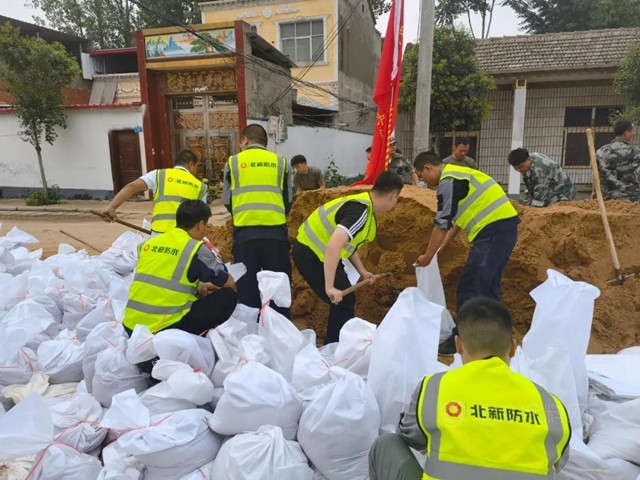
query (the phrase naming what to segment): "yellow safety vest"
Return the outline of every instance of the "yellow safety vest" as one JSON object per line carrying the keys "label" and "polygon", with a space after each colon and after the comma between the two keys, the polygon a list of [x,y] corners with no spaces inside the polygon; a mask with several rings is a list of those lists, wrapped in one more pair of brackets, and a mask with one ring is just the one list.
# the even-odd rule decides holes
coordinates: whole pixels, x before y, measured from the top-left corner
{"label": "yellow safety vest", "polygon": [[367,207],[367,218],[364,228],[341,249],[341,258],[350,258],[362,244],[371,242],[376,238],[377,226],[371,198],[369,192],[364,192],[359,194],[339,198],[329,202],[315,210],[299,228],[297,238],[298,242],[307,246],[315,253],[323,263],[325,259],[325,250],[333,233],[337,227],[336,214],[341,207],[348,202],[352,201],[360,203]]}
{"label": "yellow safety vest", "polygon": [[154,206],[152,218],[151,228],[154,232],[163,233],[167,232],[176,226],[176,212],[181,202],[186,199],[189,200],[202,199],[206,193],[206,185],[196,178],[189,172],[179,168],[170,168],[168,169],[159,169],[156,174],[157,182],[157,186],[154,195]]}
{"label": "yellow safety vest", "polygon": [[132,284],[123,322],[124,326],[132,330],[139,324],[146,325],[153,334],[178,322],[188,312],[195,301],[198,282],[190,282],[187,277],[187,272],[193,258],[203,242],[195,240],[182,228],[174,228],[168,232],[148,240],[139,246],[139,258]]}
{"label": "yellow safety vest", "polygon": [[423,381],[417,409],[419,426],[427,438],[427,458],[423,480],[458,480],[462,479],[485,480],[530,480],[554,478],[556,463],[565,455],[570,438],[570,426],[566,411],[560,400],[523,376],[512,372],[504,361],[496,357],[485,360],[474,361],[454,370],[426,377]]}
{"label": "yellow safety vest", "polygon": [[517,212],[509,200],[502,187],[489,176],[478,170],[451,164],[445,164],[440,179],[451,178],[468,181],[469,185],[469,193],[458,205],[457,213],[454,219],[457,225],[468,232],[468,238],[471,243],[483,228],[492,223],[517,216]]}
{"label": "yellow safety vest", "polygon": [[282,225],[286,223],[286,215],[283,195],[285,186],[286,159],[264,149],[254,147],[246,150],[237,155],[231,156],[228,163],[231,176],[231,202],[234,227],[260,226],[271,226]]}

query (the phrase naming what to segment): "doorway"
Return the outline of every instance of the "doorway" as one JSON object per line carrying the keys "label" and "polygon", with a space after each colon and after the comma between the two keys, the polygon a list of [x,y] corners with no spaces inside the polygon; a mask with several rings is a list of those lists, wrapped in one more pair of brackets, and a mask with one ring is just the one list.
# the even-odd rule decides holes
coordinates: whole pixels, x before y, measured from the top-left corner
{"label": "doorway", "polygon": [[141,177],[142,173],[140,143],[139,134],[132,129],[118,130],[109,132],[109,139],[111,158],[111,164],[114,186],[114,194],[116,194],[129,183]]}
{"label": "doorway", "polygon": [[192,95],[188,96],[175,96],[170,98],[173,156],[182,149],[188,149],[194,152],[198,159],[198,170],[196,176],[200,179],[206,178],[213,184],[222,181],[222,173],[229,156],[237,153],[239,121],[237,99],[237,95]]}

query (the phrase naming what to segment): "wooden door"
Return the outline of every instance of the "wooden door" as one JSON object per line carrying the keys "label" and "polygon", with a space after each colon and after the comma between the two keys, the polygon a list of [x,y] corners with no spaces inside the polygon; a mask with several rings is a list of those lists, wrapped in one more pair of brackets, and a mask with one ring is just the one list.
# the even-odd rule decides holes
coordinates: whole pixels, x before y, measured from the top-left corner
{"label": "wooden door", "polygon": [[142,174],[140,143],[139,134],[131,130],[110,131],[110,143],[112,170],[114,185],[114,193],[116,193],[129,183],[139,178]]}

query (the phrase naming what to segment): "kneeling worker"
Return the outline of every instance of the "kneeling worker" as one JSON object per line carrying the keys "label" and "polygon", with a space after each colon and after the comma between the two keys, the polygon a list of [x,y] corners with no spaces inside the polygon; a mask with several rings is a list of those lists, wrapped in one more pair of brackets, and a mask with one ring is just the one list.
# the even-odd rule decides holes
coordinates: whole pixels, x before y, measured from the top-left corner
{"label": "kneeling worker", "polygon": [[[432,152],[422,152],[414,160],[415,169],[425,182],[431,185],[437,185],[438,209],[434,222],[435,226],[430,239],[426,254],[419,257],[417,264],[424,267],[429,265],[438,251],[443,248],[464,228],[468,233],[468,239],[472,246],[466,263],[459,280],[457,292],[457,312],[470,297],[485,296],[500,300],[502,276],[507,263],[517,242],[517,228],[520,220],[516,211],[500,185],[481,171],[450,164],[444,165],[438,155]],[[451,355],[455,353],[454,335],[440,347],[439,355]]]}
{"label": "kneeling worker", "polygon": [[539,153],[530,153],[525,148],[519,148],[510,152],[508,159],[509,164],[518,172],[522,174],[526,189],[523,199],[525,203],[534,207],[544,207],[564,201],[570,201],[575,199],[576,191],[573,183],[563,168],[552,159]]}
{"label": "kneeling worker", "polygon": [[[516,342],[513,337],[511,313],[499,301],[479,296],[466,303],[459,312],[458,321],[459,335],[455,338],[458,353],[462,356],[463,367],[425,377],[418,386],[405,413],[401,415],[396,434],[381,435],[373,444],[369,458],[371,480],[408,480],[412,479],[477,480],[552,479],[565,465],[569,457],[570,425],[566,409],[558,398],[525,377],[509,370],[510,359],[515,355]],[[427,459],[423,470],[408,447],[426,451]]]}
{"label": "kneeling worker", "polygon": [[371,190],[333,200],[315,210],[300,227],[293,249],[294,261],[301,275],[313,290],[330,308],[325,344],[338,341],[340,331],[344,324],[355,316],[355,294],[350,294],[343,298],[341,291],[351,286],[343,265],[340,259],[349,259],[361,276],[361,280],[371,279],[372,284],[375,279],[374,275],[365,269],[356,251],[362,244],[371,242],[376,238],[377,228],[375,214],[390,211],[396,204],[404,184],[400,176],[390,171],[385,171],[380,174]]}
{"label": "kneeling worker", "polygon": [[173,168],[154,170],[133,181],[124,187],[114,198],[102,213],[105,221],[112,222],[117,218],[116,211],[122,204],[130,199],[134,194],[149,190],[154,190],[154,205],[151,224],[151,229],[154,235],[167,232],[176,226],[176,212],[182,200],[201,200],[206,203],[206,197],[207,189],[206,185],[196,178],[197,168],[197,157],[192,151],[184,149],[176,154]]}
{"label": "kneeling worker", "polygon": [[148,240],[139,246],[139,258],[125,311],[123,323],[129,333],[139,324],[146,325],[152,333],[169,328],[179,329],[197,335],[224,322],[230,317],[237,305],[234,277],[227,273],[226,267],[202,241],[206,233],[211,211],[209,206],[199,200],[184,200],[176,212],[177,227],[168,232]]}

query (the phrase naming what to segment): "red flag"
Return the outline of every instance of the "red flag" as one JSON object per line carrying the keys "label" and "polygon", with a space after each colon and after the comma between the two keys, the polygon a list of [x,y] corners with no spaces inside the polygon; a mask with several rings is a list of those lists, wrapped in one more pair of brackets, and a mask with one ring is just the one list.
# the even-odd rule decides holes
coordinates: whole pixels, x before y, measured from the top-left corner
{"label": "red flag", "polygon": [[378,106],[378,110],[376,118],[371,156],[366,172],[366,178],[362,181],[353,185],[373,185],[379,173],[387,169],[390,156],[391,141],[396,122],[397,106],[402,67],[403,30],[404,12],[404,0],[393,0],[390,16],[388,23],[378,74],[376,87],[373,98]]}

